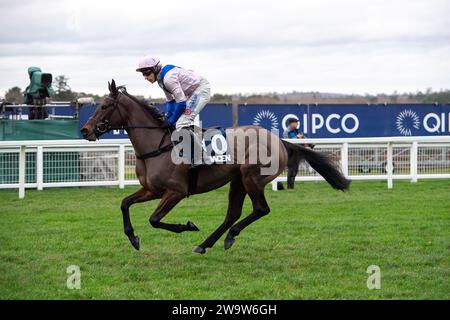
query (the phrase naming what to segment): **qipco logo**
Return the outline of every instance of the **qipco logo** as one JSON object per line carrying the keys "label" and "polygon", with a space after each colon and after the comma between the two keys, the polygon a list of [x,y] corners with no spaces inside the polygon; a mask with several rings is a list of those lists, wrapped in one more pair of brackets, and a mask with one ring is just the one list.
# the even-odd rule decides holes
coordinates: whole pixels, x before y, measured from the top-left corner
{"label": "qipco logo", "polygon": [[441,113],[440,115],[435,113],[430,113],[426,114],[423,120],[423,126],[426,131],[430,133],[439,133],[450,132],[450,113],[446,114],[447,113]]}
{"label": "qipco logo", "polygon": [[290,117],[299,120],[299,130],[306,134],[309,133],[315,134],[318,131],[324,128],[329,132],[333,134],[337,134],[343,132],[351,134],[357,131],[359,127],[359,119],[355,114],[349,113],[341,116],[341,115],[335,113],[325,116],[317,113],[313,113],[309,119],[307,114],[303,114],[302,120],[294,114],[288,114],[284,117],[282,122],[283,130],[287,129],[287,121]]}

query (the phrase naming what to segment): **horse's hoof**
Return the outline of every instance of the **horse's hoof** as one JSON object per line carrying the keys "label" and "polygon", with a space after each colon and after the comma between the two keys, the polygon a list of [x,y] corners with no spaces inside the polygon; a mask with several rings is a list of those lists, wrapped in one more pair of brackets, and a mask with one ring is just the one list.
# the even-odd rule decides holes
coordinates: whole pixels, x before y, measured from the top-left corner
{"label": "horse's hoof", "polygon": [[193,223],[194,222],[189,221],[188,220],[187,225],[190,231],[199,231],[198,227]]}
{"label": "horse's hoof", "polygon": [[198,246],[192,250],[193,253],[200,254],[205,254],[206,252],[207,251],[203,248],[199,246]]}
{"label": "horse's hoof", "polygon": [[139,250],[140,248],[140,240],[138,236],[134,236],[136,237],[131,237],[129,238],[132,245],[136,250]]}
{"label": "horse's hoof", "polygon": [[227,237],[224,242],[224,249],[226,250],[230,248],[234,243],[235,242],[235,238],[231,237]]}

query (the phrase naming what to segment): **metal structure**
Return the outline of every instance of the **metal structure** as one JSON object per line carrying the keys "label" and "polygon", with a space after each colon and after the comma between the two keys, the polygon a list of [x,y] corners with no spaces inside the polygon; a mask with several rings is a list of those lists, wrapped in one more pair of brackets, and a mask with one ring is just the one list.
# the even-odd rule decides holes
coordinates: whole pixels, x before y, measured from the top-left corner
{"label": "metal structure", "polygon": [[[135,174],[135,155],[130,141],[126,139],[107,139],[94,142],[82,140],[46,140],[24,141],[0,141],[0,188],[19,188],[19,198],[24,198],[26,188],[36,188],[40,190],[51,187],[116,186],[134,185],[138,184]],[[340,164],[344,174],[353,180],[386,180],[389,188],[393,188],[393,179],[408,179],[415,183],[418,179],[437,178],[450,179],[450,136],[436,136],[434,137],[408,137],[313,139],[293,139],[287,140],[296,143],[312,143],[316,145],[316,150],[331,154]],[[318,181],[323,179],[308,165],[302,162],[296,181]],[[272,182],[272,189],[276,190],[277,181],[286,181],[286,177],[280,176]]]}
{"label": "metal structure", "polygon": [[[79,114],[80,104],[78,103],[73,103],[65,101],[60,102],[57,101],[46,104],[39,106],[47,110],[49,119],[77,119]],[[24,104],[16,105],[18,104],[2,104],[0,110],[0,119],[17,120],[28,120],[28,115],[29,109],[36,106]]]}

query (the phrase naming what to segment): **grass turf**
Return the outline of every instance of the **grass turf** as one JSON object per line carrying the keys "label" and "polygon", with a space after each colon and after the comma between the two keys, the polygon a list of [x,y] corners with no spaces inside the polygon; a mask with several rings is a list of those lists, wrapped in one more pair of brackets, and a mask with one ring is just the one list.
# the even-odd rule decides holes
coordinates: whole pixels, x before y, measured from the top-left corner
{"label": "grass turf", "polygon": [[[0,240],[0,299],[135,299],[443,299],[450,299],[449,271],[450,249],[450,186],[448,180],[424,180],[413,184],[407,181],[394,181],[394,189],[388,190],[385,182],[353,182],[350,193],[335,192],[326,183],[297,183],[295,191],[265,191],[272,212],[244,230],[230,250],[224,251],[222,238],[204,255],[195,255],[190,251],[222,223],[227,207],[228,187],[184,200],[165,218],[167,222],[184,223],[188,220],[195,222],[201,231],[176,234],[149,226],[148,219],[158,201],[131,206],[131,217],[136,233],[141,239],[141,251],[135,251],[122,231],[121,200],[139,187],[115,188],[64,188],[39,191],[28,189],[24,200],[17,199],[17,190],[0,190],[1,209]],[[77,264],[81,269],[81,290],[69,290],[66,286],[66,267]],[[381,270],[381,290],[369,290],[366,285],[368,265],[378,265]],[[250,212],[251,204],[247,197],[242,216]]]}

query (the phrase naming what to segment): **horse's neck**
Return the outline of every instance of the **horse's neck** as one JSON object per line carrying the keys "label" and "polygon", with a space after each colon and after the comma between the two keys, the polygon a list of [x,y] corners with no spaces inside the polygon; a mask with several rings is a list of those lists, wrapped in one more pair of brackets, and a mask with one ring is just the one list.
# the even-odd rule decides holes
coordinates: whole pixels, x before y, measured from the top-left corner
{"label": "horse's neck", "polygon": [[[140,155],[148,153],[158,149],[160,143],[165,131],[161,129],[140,128],[130,129],[126,129],[129,138],[131,142],[136,153]],[[131,109],[133,110],[126,110],[128,117],[126,125],[131,127],[136,126],[158,126],[157,121],[152,118],[149,113],[144,110],[142,106],[135,105]],[[163,139],[167,140],[168,135]]]}

